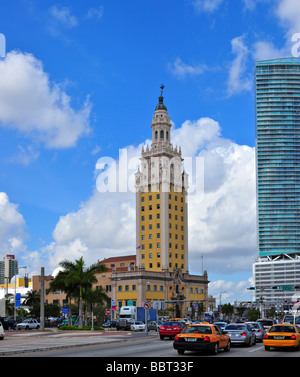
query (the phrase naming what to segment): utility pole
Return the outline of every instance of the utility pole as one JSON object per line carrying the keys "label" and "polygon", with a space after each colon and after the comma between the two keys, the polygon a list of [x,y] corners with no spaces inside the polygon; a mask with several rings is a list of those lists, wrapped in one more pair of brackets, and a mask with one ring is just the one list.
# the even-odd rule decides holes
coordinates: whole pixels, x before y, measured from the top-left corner
{"label": "utility pole", "polygon": [[40,320],[41,330],[44,331],[44,326],[45,322],[44,317],[45,313],[44,315],[44,267],[41,267],[41,285],[40,302]]}

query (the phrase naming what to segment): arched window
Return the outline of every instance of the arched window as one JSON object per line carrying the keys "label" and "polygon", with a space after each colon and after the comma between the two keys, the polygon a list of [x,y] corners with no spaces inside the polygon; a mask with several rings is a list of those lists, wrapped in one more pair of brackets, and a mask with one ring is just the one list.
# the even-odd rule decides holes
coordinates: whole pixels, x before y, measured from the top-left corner
{"label": "arched window", "polygon": [[158,133],[159,132],[155,131],[155,139],[159,138],[158,137]]}
{"label": "arched window", "polygon": [[167,130],[166,134],[166,138],[168,141],[169,137],[169,134]]}
{"label": "arched window", "polygon": [[160,138],[163,139],[164,137],[164,131],[160,131]]}

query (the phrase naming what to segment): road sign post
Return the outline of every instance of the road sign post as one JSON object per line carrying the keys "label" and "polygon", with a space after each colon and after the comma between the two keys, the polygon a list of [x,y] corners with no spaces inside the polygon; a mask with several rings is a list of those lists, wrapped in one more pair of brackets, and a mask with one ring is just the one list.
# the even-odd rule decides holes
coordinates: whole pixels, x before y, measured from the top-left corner
{"label": "road sign post", "polygon": [[145,315],[145,332],[148,337],[148,327],[147,325],[148,321],[148,310],[149,310],[151,306],[151,302],[147,301],[144,303]]}

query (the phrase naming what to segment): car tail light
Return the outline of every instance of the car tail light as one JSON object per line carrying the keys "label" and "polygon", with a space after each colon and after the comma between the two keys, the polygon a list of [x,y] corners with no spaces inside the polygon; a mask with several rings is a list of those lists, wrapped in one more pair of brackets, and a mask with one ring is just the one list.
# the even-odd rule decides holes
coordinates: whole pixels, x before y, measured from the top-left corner
{"label": "car tail light", "polygon": [[163,326],[161,326],[160,329],[164,330],[166,328]]}
{"label": "car tail light", "polygon": [[293,335],[291,335],[291,339],[294,340],[296,339],[296,337],[293,333]]}
{"label": "car tail light", "polygon": [[246,332],[244,332],[239,335],[243,336],[247,336]]}
{"label": "car tail light", "polygon": [[174,340],[176,341],[180,340],[178,338],[178,335],[176,335]]}
{"label": "car tail light", "polygon": [[210,338],[207,336],[206,335],[203,339],[203,341],[208,342],[210,342]]}
{"label": "car tail light", "polygon": [[258,330],[259,333],[263,331],[262,330]]}
{"label": "car tail light", "polygon": [[265,333],[264,339],[268,339],[268,335],[266,334]]}

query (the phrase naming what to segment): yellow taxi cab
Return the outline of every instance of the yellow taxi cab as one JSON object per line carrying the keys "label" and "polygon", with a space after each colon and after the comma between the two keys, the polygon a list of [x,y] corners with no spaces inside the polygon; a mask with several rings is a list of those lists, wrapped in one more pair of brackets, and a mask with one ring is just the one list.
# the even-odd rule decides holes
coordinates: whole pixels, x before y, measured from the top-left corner
{"label": "yellow taxi cab", "polygon": [[185,350],[192,351],[209,351],[214,354],[218,353],[219,349],[223,349],[228,352],[231,346],[230,337],[226,332],[221,330],[217,325],[200,323],[198,324],[193,323],[184,328],[180,334],[176,335],[173,345],[174,349],[176,349],[179,354],[184,354]]}
{"label": "yellow taxi cab", "polygon": [[292,324],[284,323],[286,324],[278,324],[271,326],[265,336],[264,335],[263,343],[265,347],[265,350],[270,350],[271,347],[293,347],[299,350],[300,340],[300,330],[299,326]]}

